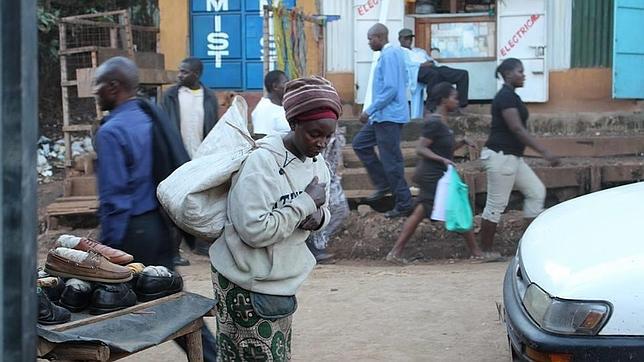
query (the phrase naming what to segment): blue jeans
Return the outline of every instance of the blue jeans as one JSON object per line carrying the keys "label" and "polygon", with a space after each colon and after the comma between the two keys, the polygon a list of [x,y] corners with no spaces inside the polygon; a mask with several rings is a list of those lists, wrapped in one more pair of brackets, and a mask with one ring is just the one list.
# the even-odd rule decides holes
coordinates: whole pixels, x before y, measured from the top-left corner
{"label": "blue jeans", "polygon": [[[378,190],[391,190],[395,198],[396,210],[409,210],[412,206],[411,193],[404,177],[404,162],[400,146],[400,137],[403,124],[391,122],[366,123],[353,140],[352,145],[355,152],[365,167],[374,186]],[[374,152],[377,145],[378,155]]]}

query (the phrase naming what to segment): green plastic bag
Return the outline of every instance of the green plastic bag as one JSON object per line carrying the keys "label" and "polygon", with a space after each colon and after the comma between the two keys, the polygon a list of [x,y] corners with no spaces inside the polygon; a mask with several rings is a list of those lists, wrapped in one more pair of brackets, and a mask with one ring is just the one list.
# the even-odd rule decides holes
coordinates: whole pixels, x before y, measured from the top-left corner
{"label": "green plastic bag", "polygon": [[454,167],[450,167],[451,176],[448,188],[448,193],[445,216],[445,226],[447,230],[455,232],[465,232],[471,230],[473,225],[473,219],[472,210],[469,201],[468,185],[462,181]]}

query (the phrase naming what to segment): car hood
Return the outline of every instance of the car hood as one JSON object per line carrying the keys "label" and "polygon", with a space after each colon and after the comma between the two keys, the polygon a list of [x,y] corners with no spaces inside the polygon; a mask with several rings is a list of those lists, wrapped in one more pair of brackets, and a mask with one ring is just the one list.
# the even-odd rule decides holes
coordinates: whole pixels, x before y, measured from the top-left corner
{"label": "car hood", "polygon": [[518,253],[527,277],[554,297],[568,299],[609,301],[613,307],[613,313],[606,326],[599,333],[603,335],[644,335],[644,239],[644,182],[642,182],[589,194],[560,204],[541,214],[529,227],[521,240]]}

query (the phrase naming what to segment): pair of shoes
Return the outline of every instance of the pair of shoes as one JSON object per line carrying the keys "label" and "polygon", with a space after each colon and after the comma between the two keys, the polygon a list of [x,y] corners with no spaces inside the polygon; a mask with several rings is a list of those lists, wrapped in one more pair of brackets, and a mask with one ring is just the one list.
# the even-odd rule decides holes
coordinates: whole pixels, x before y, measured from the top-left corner
{"label": "pair of shoes", "polygon": [[184,258],[179,255],[178,255],[174,257],[173,257],[172,261],[174,266],[188,266],[190,265],[190,261]]}
{"label": "pair of shoes", "polygon": [[71,235],[62,235],[58,238],[57,242],[59,246],[65,247],[86,252],[94,251],[103,256],[112,263],[120,265],[124,265],[132,262],[133,256],[118,249],[112,248],[92,239],[79,237]]}
{"label": "pair of shoes", "polygon": [[388,189],[383,189],[385,190],[380,190],[376,191],[369,196],[363,200],[367,203],[373,203],[379,201],[384,198],[391,194],[391,191]]}
{"label": "pair of shoes", "polygon": [[406,265],[410,264],[410,261],[402,257],[397,256],[391,252],[389,253],[388,253],[385,259],[386,261],[399,265]]}
{"label": "pair of shoes", "polygon": [[71,318],[71,313],[66,309],[62,307],[56,305],[51,302],[42,288],[38,287],[37,290],[37,294],[39,302],[38,309],[38,316],[37,323],[44,325],[51,325],[63,323],[68,322]]}
{"label": "pair of shoes", "polygon": [[89,313],[95,315],[103,314],[127,308],[135,305],[137,301],[136,295],[132,290],[127,283],[122,283],[118,284],[97,284],[95,289],[92,294],[89,309]]}
{"label": "pair of shoes", "polygon": [[90,300],[94,289],[91,283],[75,278],[71,278],[65,283],[65,287],[59,301],[59,304],[72,312],[79,312],[86,308],[90,304]]}
{"label": "pair of shoes", "polygon": [[[135,289],[138,300],[142,302],[145,302],[164,297],[179,292],[183,289],[183,280],[180,274],[162,267],[149,267],[139,274]],[[160,270],[159,268],[164,268]]]}
{"label": "pair of shoes", "polygon": [[396,208],[393,209],[385,213],[384,216],[385,218],[390,219],[409,216],[412,212],[413,211],[411,208],[406,210],[400,210]]}
{"label": "pair of shoes", "polygon": [[76,278],[84,280],[111,283],[117,283],[126,282],[132,279],[132,273],[129,268],[109,262],[105,257],[93,250],[86,253],[82,251],[60,247],[48,252],[44,271],[50,274],[67,278]]}

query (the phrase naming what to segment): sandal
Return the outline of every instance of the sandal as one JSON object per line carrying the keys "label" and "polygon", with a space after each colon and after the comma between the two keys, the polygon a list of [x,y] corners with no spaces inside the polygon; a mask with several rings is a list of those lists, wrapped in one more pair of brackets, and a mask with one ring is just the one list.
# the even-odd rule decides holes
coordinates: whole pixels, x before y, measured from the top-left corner
{"label": "sandal", "polygon": [[410,261],[402,257],[397,256],[390,252],[391,253],[388,253],[385,259],[387,261],[391,263],[404,266],[410,264]]}
{"label": "sandal", "polygon": [[498,252],[483,252],[482,258],[483,256],[482,262],[488,263],[489,262],[501,262],[506,261],[506,258],[503,256]]}

